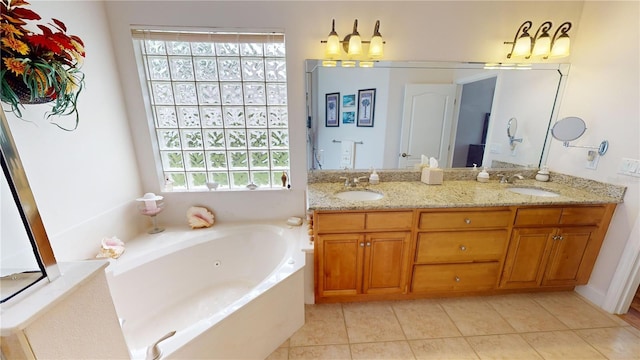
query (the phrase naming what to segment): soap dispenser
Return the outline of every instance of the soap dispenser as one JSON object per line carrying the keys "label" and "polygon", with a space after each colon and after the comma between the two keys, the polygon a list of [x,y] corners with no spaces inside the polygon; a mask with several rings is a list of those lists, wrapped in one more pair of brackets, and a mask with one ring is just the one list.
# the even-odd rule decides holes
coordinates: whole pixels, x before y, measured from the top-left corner
{"label": "soap dispenser", "polygon": [[478,173],[477,177],[477,181],[480,182],[488,182],[489,180],[489,174],[486,167],[484,167],[483,170]]}
{"label": "soap dispenser", "polygon": [[536,180],[539,181],[544,182],[549,181],[549,171],[547,166],[543,166],[537,173],[535,177]]}
{"label": "soap dispenser", "polygon": [[375,169],[373,169],[373,170],[369,177],[369,184],[370,184],[374,185],[379,183],[379,176],[377,173]]}

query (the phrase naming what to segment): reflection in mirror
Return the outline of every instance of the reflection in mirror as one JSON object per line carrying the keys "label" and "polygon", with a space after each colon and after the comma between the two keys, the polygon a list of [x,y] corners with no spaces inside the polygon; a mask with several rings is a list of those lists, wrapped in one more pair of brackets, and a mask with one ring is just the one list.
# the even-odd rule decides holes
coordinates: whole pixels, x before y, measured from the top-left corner
{"label": "reflection in mirror", "polygon": [[[308,164],[310,169],[342,169],[341,163],[353,163],[355,169],[384,169],[415,168],[421,161],[423,155],[436,158],[442,167],[469,167],[475,164],[496,168],[496,164],[531,167],[539,167],[550,123],[554,115],[557,96],[566,79],[569,64],[532,64],[524,70],[505,67],[486,68],[484,64],[472,63],[396,62],[377,62],[374,68],[322,68],[320,60],[307,60]],[[358,126],[359,90],[376,89],[373,126]],[[339,92],[340,109],[337,126],[328,127],[325,123],[326,110],[325,95]],[[523,142],[512,150],[510,138],[503,135],[510,118],[518,118],[519,135]],[[356,142],[351,152],[340,144]],[[351,156],[350,161],[344,161],[344,156]]]}
{"label": "reflection in mirror", "polygon": [[4,157],[2,157],[2,164],[3,170],[0,175],[0,290],[1,298],[0,302],[4,302],[45,277],[43,268],[39,263],[30,242],[17,205],[14,199],[15,190],[5,175],[6,166]]}
{"label": "reflection in mirror", "polygon": [[515,137],[517,132],[518,127],[518,123],[516,118],[512,118],[508,121],[507,128],[507,135],[509,139],[509,142],[511,150],[514,151],[516,147],[517,143],[522,143],[522,138],[517,138]]}

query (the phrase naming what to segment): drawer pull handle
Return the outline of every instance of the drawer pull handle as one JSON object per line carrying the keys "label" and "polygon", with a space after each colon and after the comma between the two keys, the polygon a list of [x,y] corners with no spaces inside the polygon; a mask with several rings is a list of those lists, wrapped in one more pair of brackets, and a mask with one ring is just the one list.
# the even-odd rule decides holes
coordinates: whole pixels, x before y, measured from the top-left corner
{"label": "drawer pull handle", "polygon": [[465,251],[468,249],[463,245],[461,245],[460,248],[461,251]]}
{"label": "drawer pull handle", "polygon": [[461,281],[460,277],[456,276],[455,275],[455,280],[456,282],[460,282]]}
{"label": "drawer pull handle", "polygon": [[558,235],[558,240],[563,240],[564,239],[562,235],[560,235],[559,237]]}
{"label": "drawer pull handle", "polygon": [[370,241],[369,243],[368,241],[366,244],[367,247],[370,247],[371,245]]}
{"label": "drawer pull handle", "polygon": [[471,223],[471,219],[467,218],[465,218],[464,221],[466,224],[470,224]]}
{"label": "drawer pull handle", "polygon": [[364,243],[361,242],[359,245],[361,246],[359,247],[364,247]]}

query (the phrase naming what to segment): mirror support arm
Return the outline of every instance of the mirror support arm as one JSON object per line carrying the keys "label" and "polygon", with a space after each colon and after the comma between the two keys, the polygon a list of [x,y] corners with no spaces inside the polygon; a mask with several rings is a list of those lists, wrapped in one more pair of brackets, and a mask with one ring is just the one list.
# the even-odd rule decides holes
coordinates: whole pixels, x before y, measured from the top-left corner
{"label": "mirror support arm", "polygon": [[564,141],[563,144],[564,147],[582,148],[589,149],[593,149],[598,150],[598,155],[602,156],[607,152],[609,144],[608,140],[603,140],[600,144],[599,146],[586,146],[574,145],[570,145],[569,141]]}

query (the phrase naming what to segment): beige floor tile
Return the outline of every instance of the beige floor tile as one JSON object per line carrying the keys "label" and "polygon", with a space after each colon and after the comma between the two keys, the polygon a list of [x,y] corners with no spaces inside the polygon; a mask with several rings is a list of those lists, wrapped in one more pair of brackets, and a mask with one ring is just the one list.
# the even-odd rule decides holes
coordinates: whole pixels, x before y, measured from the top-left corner
{"label": "beige floor tile", "polygon": [[509,334],[505,335],[476,336],[465,338],[481,359],[517,359],[521,360],[528,359],[543,359],[519,334]]}
{"label": "beige floor tile", "polygon": [[384,341],[406,340],[404,334],[390,304],[386,302],[370,302],[368,303],[357,303],[343,304],[343,309],[349,341],[353,343]]}
{"label": "beige floor tile", "polygon": [[521,335],[545,360],[553,360],[578,359],[582,360],[593,359],[606,359],[603,355],[572,331],[555,331],[551,332],[541,332],[522,334]]}
{"label": "beige floor tile", "polygon": [[300,346],[318,345],[341,344],[348,344],[348,339],[341,304],[319,304],[315,305],[305,305],[305,324],[295,333],[289,338],[289,346],[293,347]]}
{"label": "beige floor tile", "polygon": [[453,337],[462,336],[447,314],[435,300],[415,300],[409,301],[396,302],[392,306],[407,338],[408,339],[421,339],[432,338]]}
{"label": "beige floor tile", "polygon": [[477,297],[466,298],[446,299],[440,300],[441,305],[452,320],[461,333],[466,336],[498,334],[514,333],[515,331],[500,315],[497,311],[481,298]]}
{"label": "beige floor tile", "polygon": [[369,343],[351,344],[351,351],[352,359],[356,360],[375,359],[379,359],[383,360],[387,359],[400,360],[415,360],[413,353],[407,341],[397,341],[393,342],[383,342]]}
{"label": "beige floor tile", "polygon": [[320,346],[293,347],[289,349],[289,360],[336,360],[351,359],[350,350],[349,345],[324,345]]}
{"label": "beige floor tile", "polygon": [[415,355],[417,360],[431,360],[454,359],[458,360],[475,359],[479,359],[476,354],[464,338],[460,337],[454,338],[431,339],[419,340],[411,340],[409,343]]}
{"label": "beige floor tile", "polygon": [[265,360],[288,360],[289,352],[289,348],[287,347],[281,347],[277,349],[266,358]]}
{"label": "beige floor tile", "polygon": [[489,297],[485,300],[518,332],[551,331],[569,329],[565,325],[540,305],[525,294],[514,294],[512,295]]}
{"label": "beige floor tile", "polygon": [[580,297],[573,292],[559,292],[557,293],[546,293],[532,294],[532,298],[571,329],[576,329],[618,326],[618,323],[614,321],[605,313],[596,308]]}
{"label": "beige floor tile", "polygon": [[640,339],[635,335],[627,330],[623,327],[615,327],[613,328],[590,329],[578,330],[574,331],[581,337],[609,359],[640,359]]}
{"label": "beige floor tile", "polygon": [[289,347],[290,345],[290,339],[288,339],[284,341],[279,347],[281,348],[285,347]]}

